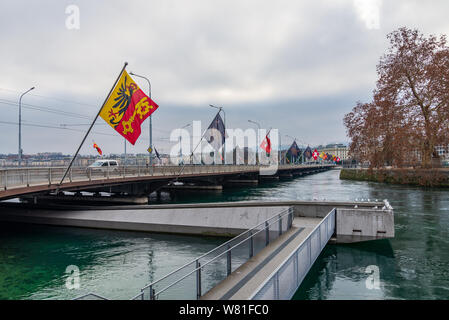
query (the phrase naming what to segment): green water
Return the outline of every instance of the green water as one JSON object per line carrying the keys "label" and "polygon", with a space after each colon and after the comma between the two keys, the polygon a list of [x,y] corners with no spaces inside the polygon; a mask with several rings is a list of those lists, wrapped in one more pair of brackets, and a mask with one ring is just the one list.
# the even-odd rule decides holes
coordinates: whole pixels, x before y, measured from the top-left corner
{"label": "green water", "polygon": [[[381,240],[348,245],[328,245],[317,260],[295,295],[293,299],[449,299],[449,189],[428,189],[396,185],[388,185],[377,183],[339,180],[339,170],[334,170],[274,184],[270,184],[251,189],[233,189],[206,198],[200,196],[190,197],[186,195],[176,197],[178,202],[265,200],[333,200],[340,201],[360,199],[387,199],[394,208],[395,218],[395,238],[390,240]],[[365,273],[367,267],[375,265],[379,268],[380,289],[370,289],[365,285],[369,274]]]}
{"label": "green water", "polygon": [[[317,260],[293,299],[449,299],[449,198],[447,189],[424,189],[412,187],[386,185],[368,182],[339,181],[339,171],[335,170],[272,184],[265,184],[256,188],[229,189],[217,194],[203,193],[184,193],[171,200],[178,202],[198,202],[264,200],[321,200],[388,199],[395,210],[395,238],[349,245],[328,245]],[[0,299],[69,299],[90,291],[112,298],[126,299],[138,293],[142,286],[211,249],[227,239],[206,238],[86,229],[0,224]],[[68,265],[77,265],[80,271],[80,289],[68,290],[65,285],[67,276],[65,270]],[[369,289],[366,285],[368,274],[364,272],[368,266],[378,266],[380,285],[379,289]]]}
{"label": "green water", "polygon": [[[161,277],[224,242],[226,238],[200,237],[155,234],[74,228],[13,224],[0,224],[0,299],[72,299],[86,293],[93,292],[111,299],[128,299],[138,294],[143,286]],[[79,289],[67,289],[66,282],[69,275],[65,268],[73,264],[79,268]]]}

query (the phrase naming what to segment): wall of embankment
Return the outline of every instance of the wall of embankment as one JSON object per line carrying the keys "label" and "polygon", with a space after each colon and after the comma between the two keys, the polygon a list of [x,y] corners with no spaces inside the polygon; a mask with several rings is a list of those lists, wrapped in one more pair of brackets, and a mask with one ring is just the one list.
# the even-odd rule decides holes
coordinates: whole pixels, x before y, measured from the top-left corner
{"label": "wall of embankment", "polygon": [[442,187],[449,188],[449,168],[423,169],[378,169],[354,169],[342,169],[340,173],[340,179],[344,180],[367,181],[395,184],[410,185],[428,187]]}

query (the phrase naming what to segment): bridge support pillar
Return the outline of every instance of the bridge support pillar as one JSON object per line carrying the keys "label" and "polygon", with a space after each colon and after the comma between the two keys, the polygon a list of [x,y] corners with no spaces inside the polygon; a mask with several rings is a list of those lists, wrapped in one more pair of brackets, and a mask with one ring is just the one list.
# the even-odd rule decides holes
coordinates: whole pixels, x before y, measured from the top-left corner
{"label": "bridge support pillar", "polygon": [[289,173],[283,173],[279,175],[279,179],[282,180],[288,180],[293,179],[293,175]]}
{"label": "bridge support pillar", "polygon": [[249,186],[256,186],[259,184],[259,180],[255,179],[244,179],[246,180],[240,179],[231,179],[225,181],[225,186],[233,186],[231,187],[238,186],[242,186],[240,187]]}
{"label": "bridge support pillar", "polygon": [[273,181],[271,182],[279,181],[279,176],[272,175],[272,176],[267,175],[265,176],[261,175],[260,177],[259,175],[259,181],[264,182],[264,181],[268,182]]}

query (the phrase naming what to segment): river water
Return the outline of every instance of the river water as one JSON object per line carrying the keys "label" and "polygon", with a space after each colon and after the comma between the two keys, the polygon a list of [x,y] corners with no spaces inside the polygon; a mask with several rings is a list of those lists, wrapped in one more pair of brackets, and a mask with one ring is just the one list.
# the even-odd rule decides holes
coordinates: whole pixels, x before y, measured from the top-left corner
{"label": "river water", "polygon": [[[348,245],[328,245],[317,260],[293,299],[449,299],[449,189],[431,189],[366,182],[345,181],[339,180],[339,170],[333,170],[292,180],[262,185],[258,187],[225,190],[221,193],[184,193],[171,200],[179,203],[190,202],[238,201],[253,200],[323,200],[388,199],[395,212],[395,238]],[[151,234],[145,233],[6,224],[0,224],[0,299],[69,299],[90,291],[112,298],[125,299],[137,294],[142,286],[191,260],[227,240],[222,238]],[[80,288],[68,290],[66,268],[71,265],[77,266],[80,273]],[[161,202],[170,201],[163,198]]]}

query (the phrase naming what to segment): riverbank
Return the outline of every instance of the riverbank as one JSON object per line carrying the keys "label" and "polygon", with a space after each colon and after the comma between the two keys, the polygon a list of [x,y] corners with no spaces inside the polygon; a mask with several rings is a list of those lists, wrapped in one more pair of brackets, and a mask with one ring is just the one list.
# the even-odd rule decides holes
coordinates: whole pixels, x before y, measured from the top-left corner
{"label": "riverbank", "polygon": [[378,182],[390,184],[395,184],[419,186],[430,187],[442,187],[449,188],[449,169],[443,168],[445,169],[438,168],[440,169],[342,169],[340,173],[340,179],[343,180],[366,181]]}

